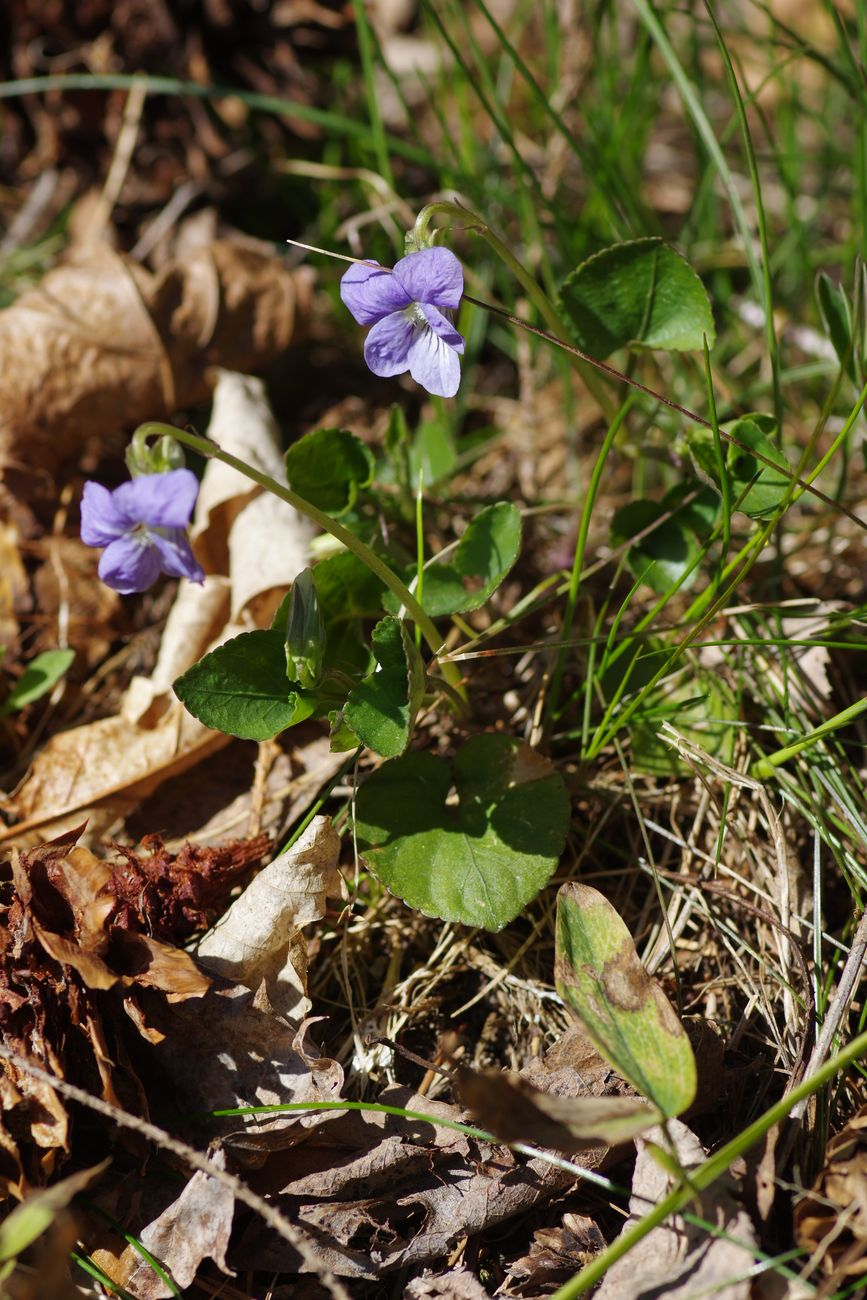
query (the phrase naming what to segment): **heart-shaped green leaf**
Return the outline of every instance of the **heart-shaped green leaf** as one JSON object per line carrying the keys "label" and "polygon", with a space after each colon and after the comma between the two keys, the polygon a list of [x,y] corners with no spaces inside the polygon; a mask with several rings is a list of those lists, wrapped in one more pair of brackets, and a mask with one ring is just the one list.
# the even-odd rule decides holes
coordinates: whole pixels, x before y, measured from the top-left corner
{"label": "heart-shaped green leaf", "polygon": [[[775,427],[773,419],[767,415],[753,414],[721,426],[735,441],[726,443],[726,462],[732,500],[738,509],[752,518],[760,519],[771,514],[779,507],[790,486],[792,473],[784,457],[771,440]],[[717,454],[710,431],[697,427],[690,430],[687,436],[690,453],[698,471],[708,478],[721,491]]]}
{"label": "heart-shaped green leaf", "polygon": [[409,743],[416,716],[424,695],[425,673],[422,658],[404,621],[387,616],[374,628],[372,636],[373,651],[380,667],[361,682],[350,692],[343,710],[343,719],[362,743],[384,757],[391,758],[404,753]]}
{"label": "heart-shaped green leaf", "polygon": [[555,975],[558,992],[576,1013],[583,1029],[601,1055],[668,1118],[680,1114],[691,1104],[696,1092],[696,1065],[689,1038],[665,994],[642,966],[631,936],[621,917],[600,892],[586,885],[571,881],[558,892]]}
{"label": "heart-shaped green leaf", "polygon": [[290,447],[286,454],[287,477],[290,487],[307,501],[330,514],[339,515],[351,507],[356,501],[359,490],[368,486],[372,481],[374,470],[374,458],[363,442],[349,431],[337,428],[322,428],[305,435]]}
{"label": "heart-shaped green leaf", "polygon": [[[711,530],[712,521],[719,510],[720,498],[715,492],[694,481],[679,485],[659,502],[643,499],[633,501],[615,512],[611,525],[611,544],[616,547],[632,537],[643,534],[627,551],[626,562],[633,574],[659,593],[669,592],[680,581],[682,589],[688,588],[695,579],[703,542]],[[679,503],[693,492],[698,494],[686,504]]]}
{"label": "heart-shaped green leaf", "polygon": [[[468,740],[455,757],[453,778],[446,761],[429,753],[413,753],[386,763],[363,784],[356,799],[356,833],[366,863],[391,891],[424,914],[496,931],[517,915],[550,879],[563,848],[569,823],[569,798],[562,778],[546,760],[520,741],[501,735],[481,735]],[[458,799],[456,807],[446,803],[453,780]]]}
{"label": "heart-shaped green leaf", "polygon": [[284,637],[279,631],[271,629],[244,633],[219,646],[195,664],[174,682],[175,693],[192,715],[209,727],[243,739],[262,740],[269,739],[310,716],[316,709],[316,697],[299,691],[293,691],[286,677],[286,657]]}
{"label": "heart-shaped green leaf", "polygon": [[700,279],[685,260],[660,238],[654,237],[618,244],[599,252],[578,266],[566,279],[560,289],[561,302],[567,314],[578,346],[594,357],[603,359],[617,349],[630,343],[666,350],[702,349],[705,335],[710,346],[715,340],[714,324],[708,296]]}
{"label": "heart-shaped green leaf", "polygon": [[[500,502],[481,510],[467,527],[455,549],[446,560],[433,562],[424,570],[421,602],[426,612],[434,618],[479,609],[494,593],[512,568],[520,552],[522,523],[519,510],[512,503]],[[396,613],[398,601],[389,593],[385,599],[386,606]],[[405,571],[406,581],[415,577],[415,569]]]}

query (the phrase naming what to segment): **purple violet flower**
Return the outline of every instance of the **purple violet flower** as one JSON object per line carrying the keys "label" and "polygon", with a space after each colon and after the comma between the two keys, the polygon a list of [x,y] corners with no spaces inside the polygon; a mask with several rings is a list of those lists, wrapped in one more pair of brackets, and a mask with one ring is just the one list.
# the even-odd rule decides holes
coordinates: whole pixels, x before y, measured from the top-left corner
{"label": "purple violet flower", "polygon": [[458,308],[463,290],[462,267],[457,257],[445,247],[432,247],[411,253],[397,262],[392,271],[360,263],[352,265],[341,280],[341,298],[359,324],[372,326],[364,345],[364,359],[373,373],[384,378],[410,371],[412,378],[432,394],[449,398],[457,392],[460,380],[459,354],[464,352],[464,340],[447,315]]}
{"label": "purple violet flower", "polygon": [[99,577],[110,587],[125,595],[143,591],[150,587],[161,573],[200,583],[204,581],[204,571],[193,555],[186,533],[199,489],[198,479],[189,469],[181,468],[162,473],[140,475],[111,491],[98,483],[89,480],[84,487],[81,509],[81,537],[86,545],[105,548],[98,565]]}

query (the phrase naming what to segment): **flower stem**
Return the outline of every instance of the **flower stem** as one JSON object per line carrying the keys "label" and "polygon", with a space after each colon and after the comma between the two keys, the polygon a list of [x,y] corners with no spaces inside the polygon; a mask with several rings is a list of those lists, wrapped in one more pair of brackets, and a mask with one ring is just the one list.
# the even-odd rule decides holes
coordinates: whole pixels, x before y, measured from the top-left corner
{"label": "flower stem", "polygon": [[[432,653],[437,660],[444,641],[432,620],[406,586],[380,557],[373,550],[337,521],[272,477],[222,449],[210,439],[161,423],[147,423],[136,431],[146,437],[170,435],[202,456],[223,462],[291,506],[344,545],[393,593],[420,629]],[[454,664],[444,661],[439,664],[444,678],[463,700],[465,695],[461,673]]]}

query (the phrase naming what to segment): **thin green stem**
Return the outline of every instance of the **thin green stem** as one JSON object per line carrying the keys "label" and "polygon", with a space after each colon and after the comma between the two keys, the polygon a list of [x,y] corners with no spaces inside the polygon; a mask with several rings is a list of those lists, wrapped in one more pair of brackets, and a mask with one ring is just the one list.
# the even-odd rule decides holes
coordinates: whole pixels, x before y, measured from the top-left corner
{"label": "thin green stem", "polygon": [[705,0],[705,7],[713,27],[725,66],[740,127],[753,189],[761,254],[761,277],[765,323],[765,337],[772,374],[773,405],[779,446],[781,440],[783,420],[783,403],[780,379],[780,361],[773,314],[773,293],[770,268],[770,255],[766,216],[763,201],[758,166],[745,108],[731,57],[709,0]]}
{"label": "thin green stem", "polygon": [[732,511],[731,490],[731,483],[726,460],[726,455],[720,434],[707,337],[704,334],[703,343],[708,404],[719,478],[722,502],[722,541],[720,566],[724,566],[731,545],[731,515]]}
{"label": "thin green stem", "polygon": [[751,775],[759,779],[770,777],[776,768],[826,736],[847,725],[867,710],[867,697],[864,697],[789,745],[754,763],[751,768]]}
{"label": "thin green stem", "polygon": [[[588,486],[581,515],[563,618],[562,641],[569,642],[578,600],[591,519],[603,472],[610,452],[615,440],[634,401],[633,395],[629,394],[609,426],[597,456]],[[565,645],[559,651],[550,687],[547,710],[549,722],[554,718],[558,705],[566,659],[567,649]]]}
{"label": "thin green stem", "polygon": [[[419,627],[433,655],[437,661],[444,642],[435,625],[407,587],[373,550],[342,525],[275,479],[220,448],[213,441],[190,432],[161,423],[149,423],[143,426],[147,436],[161,436],[169,434],[202,456],[219,460],[281,499],[344,545],[392,592]],[[463,697],[463,682],[460,674],[448,660],[440,664],[444,678]]]}
{"label": "thin green stem", "polygon": [[374,146],[379,173],[388,185],[390,189],[394,190],[394,180],[390,162],[387,138],[384,129],[375,79],[375,55],[373,35],[365,7],[365,0],[353,0],[358,44]]}

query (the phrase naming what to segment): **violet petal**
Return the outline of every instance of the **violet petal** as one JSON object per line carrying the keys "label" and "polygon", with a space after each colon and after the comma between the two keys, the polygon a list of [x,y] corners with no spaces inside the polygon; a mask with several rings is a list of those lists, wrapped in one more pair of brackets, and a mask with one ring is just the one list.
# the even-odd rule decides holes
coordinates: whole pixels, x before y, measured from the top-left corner
{"label": "violet petal", "polygon": [[419,331],[419,325],[402,311],[394,312],[375,324],[367,336],[364,346],[364,358],[372,372],[381,377],[391,377],[405,372],[409,367],[409,352],[415,336]]}
{"label": "violet petal", "polygon": [[150,543],[158,554],[161,571],[169,576],[185,578],[193,582],[202,583],[205,576],[204,571],[194,556],[185,531],[179,528],[162,532],[150,531],[149,536]]}
{"label": "violet petal", "polygon": [[182,528],[188,524],[194,508],[199,486],[196,476],[188,469],[181,468],[163,473],[141,475],[122,485],[113,494],[117,506],[134,521],[155,527]]}
{"label": "violet petal", "polygon": [[358,323],[364,325],[374,324],[389,314],[402,309],[409,305],[411,298],[391,271],[361,264],[353,264],[342,278],[340,288],[341,298]]}
{"label": "violet petal", "polygon": [[394,277],[404,289],[411,300],[447,309],[456,309],[459,305],[463,290],[463,275],[460,261],[450,250],[442,247],[432,247],[408,255],[396,263],[393,272]]}
{"label": "violet petal", "polygon": [[100,558],[98,572],[100,579],[123,596],[147,590],[160,574],[160,554],[151,544],[145,532],[130,532],[111,542]]}
{"label": "violet petal", "polygon": [[464,353],[464,338],[456,329],[451,321],[436,308],[427,304],[419,303],[419,308],[430,326],[441,339],[459,354]]}
{"label": "violet petal", "polygon": [[409,367],[412,378],[434,396],[451,397],[457,392],[460,381],[460,365],[457,352],[429,327],[418,333],[409,349]]}
{"label": "violet petal", "polygon": [[120,509],[115,499],[115,495],[102,485],[93,481],[87,481],[84,486],[81,505],[81,539],[88,546],[107,546],[125,533],[130,526],[131,522],[125,512]]}

